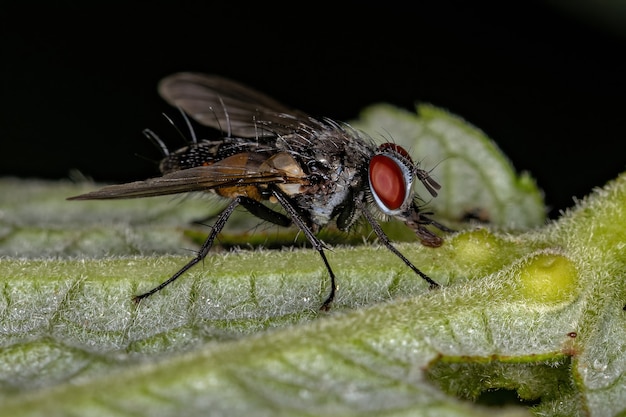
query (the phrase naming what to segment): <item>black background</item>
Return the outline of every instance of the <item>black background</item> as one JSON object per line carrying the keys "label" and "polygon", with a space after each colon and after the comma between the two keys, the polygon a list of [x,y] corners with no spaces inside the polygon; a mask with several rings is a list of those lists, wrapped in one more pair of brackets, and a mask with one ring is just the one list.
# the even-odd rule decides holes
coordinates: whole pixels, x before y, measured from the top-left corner
{"label": "black background", "polygon": [[518,171],[529,170],[544,193],[552,217],[573,204],[573,198],[583,196],[617,176],[625,167],[624,145],[626,90],[626,33],[618,30],[625,21],[616,11],[600,14],[533,2],[508,2],[494,3],[441,1],[334,4],[293,2],[277,7],[239,2],[128,2],[123,6],[69,3],[0,5],[1,33],[0,176],[66,179],[73,168],[98,181],[119,182],[146,178],[158,174],[152,159],[158,159],[159,151],[140,134],[146,126],[166,136],[172,131],[160,113],[176,113],[157,96],[156,85],[161,77],[182,70],[216,73],[241,81],[312,115],[350,121],[367,105],[383,101],[410,109],[419,101],[441,106],[473,123],[496,141]]}

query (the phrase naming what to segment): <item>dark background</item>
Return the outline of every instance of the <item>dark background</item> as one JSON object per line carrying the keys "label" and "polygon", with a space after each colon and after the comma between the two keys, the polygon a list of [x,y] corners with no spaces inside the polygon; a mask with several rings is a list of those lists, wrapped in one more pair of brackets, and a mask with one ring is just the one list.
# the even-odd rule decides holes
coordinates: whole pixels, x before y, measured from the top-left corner
{"label": "dark background", "polygon": [[501,2],[500,6],[491,3],[438,1],[339,4],[291,2],[280,8],[237,2],[154,2],[147,3],[127,2],[125,6],[79,6],[63,2],[0,7],[1,98],[0,103],[0,175],[54,179],[68,178],[73,168],[98,181],[119,182],[155,176],[158,151],[140,132],[147,126],[167,137],[172,131],[160,113],[176,114],[157,96],[156,85],[160,77],[183,70],[217,73],[246,83],[288,104],[314,115],[349,121],[368,105],[384,101],[412,110],[417,100],[444,107],[485,131],[511,160],[518,171],[529,170],[544,193],[553,217],[597,186],[602,186],[625,169],[623,137],[626,129],[626,48],[625,21],[619,5],[614,9],[586,9],[575,0],[563,9],[558,2]]}

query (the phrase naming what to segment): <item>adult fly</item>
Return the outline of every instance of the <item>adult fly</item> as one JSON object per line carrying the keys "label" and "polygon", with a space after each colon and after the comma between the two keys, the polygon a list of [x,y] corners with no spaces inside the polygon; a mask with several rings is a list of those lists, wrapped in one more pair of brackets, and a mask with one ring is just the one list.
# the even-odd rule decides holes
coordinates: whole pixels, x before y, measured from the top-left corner
{"label": "adult fly", "polygon": [[260,219],[281,226],[296,225],[320,255],[330,278],[330,290],[320,310],[329,310],[337,291],[336,277],[324,252],[325,245],[317,236],[318,230],[333,221],[340,230],[346,231],[363,217],[371,226],[379,241],[433,288],[439,286],[395,248],[379,224],[379,220],[398,219],[415,232],[423,245],[439,247],[444,241],[427,227],[432,226],[443,231],[452,231],[423,213],[413,186],[418,179],[434,198],[440,185],[413,161],[405,149],[395,143],[384,143],[377,146],[365,135],[346,124],[323,118],[314,118],[303,112],[289,108],[264,94],[241,84],[216,75],[184,72],[171,75],[159,81],[158,92],[168,103],[180,109],[200,124],[220,130],[223,136],[213,140],[194,140],[183,148],[170,152],[157,136],[147,131],[149,136],[160,143],[164,154],[159,166],[162,176],[141,181],[107,186],[95,191],[69,198],[69,200],[118,199],[146,197],[191,192],[212,192],[231,201],[218,216],[210,233],[195,257],[164,282],[148,291],[133,298],[137,302],[159,291],[206,257],[215,240],[236,207],[241,206]]}

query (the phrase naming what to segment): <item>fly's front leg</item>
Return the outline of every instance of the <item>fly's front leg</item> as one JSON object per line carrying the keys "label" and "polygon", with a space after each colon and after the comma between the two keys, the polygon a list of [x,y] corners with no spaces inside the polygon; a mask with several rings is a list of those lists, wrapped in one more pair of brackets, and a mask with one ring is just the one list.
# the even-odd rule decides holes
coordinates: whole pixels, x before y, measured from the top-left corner
{"label": "fly's front leg", "polygon": [[197,255],[177,272],[168,279],[162,283],[145,293],[136,296],[132,299],[137,303],[143,299],[159,291],[174,281],[178,278],[193,266],[205,258],[213,244],[217,236],[223,228],[232,213],[245,197],[237,197],[230,202],[230,203],[219,215],[209,235],[201,247]]}
{"label": "fly's front leg", "polygon": [[359,199],[354,199],[355,203],[371,226],[376,234],[380,242],[388,249],[401,259],[402,259],[404,263],[422,278],[430,284],[430,288],[433,289],[439,287],[439,284],[433,280],[414,265],[398,250],[393,246],[390,240],[364,204]]}

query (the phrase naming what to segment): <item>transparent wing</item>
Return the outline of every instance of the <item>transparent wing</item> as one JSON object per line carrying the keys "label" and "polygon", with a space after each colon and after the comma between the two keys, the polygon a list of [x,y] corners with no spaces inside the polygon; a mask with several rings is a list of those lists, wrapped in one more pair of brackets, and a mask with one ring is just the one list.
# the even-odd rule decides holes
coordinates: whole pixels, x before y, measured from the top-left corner
{"label": "transparent wing", "polygon": [[318,126],[319,122],[305,113],[288,107],[268,96],[251,88],[226,78],[214,75],[186,72],[172,74],[164,78],[159,82],[158,89],[160,95],[171,105],[180,108],[199,123],[215,128],[232,135],[252,138],[288,134],[307,126]]}
{"label": "transparent wing", "polygon": [[276,183],[285,184],[305,184],[306,180],[300,173],[292,172],[287,169],[279,169],[265,163],[261,164],[256,163],[253,167],[241,163],[247,155],[239,154],[207,166],[200,166],[172,172],[159,177],[128,183],[106,186],[98,190],[84,194],[68,198],[70,200],[119,199],[138,198],[201,191],[214,190],[220,188],[231,188],[243,190],[245,187]]}

